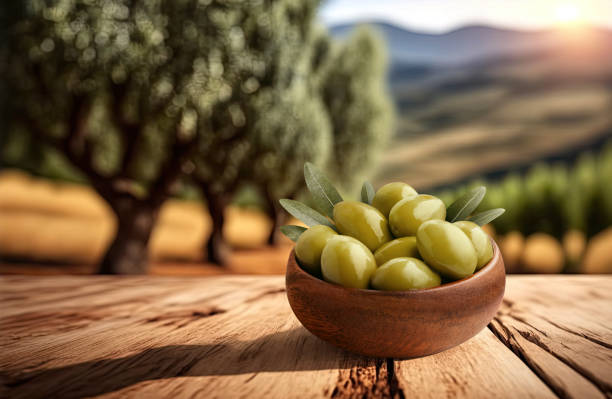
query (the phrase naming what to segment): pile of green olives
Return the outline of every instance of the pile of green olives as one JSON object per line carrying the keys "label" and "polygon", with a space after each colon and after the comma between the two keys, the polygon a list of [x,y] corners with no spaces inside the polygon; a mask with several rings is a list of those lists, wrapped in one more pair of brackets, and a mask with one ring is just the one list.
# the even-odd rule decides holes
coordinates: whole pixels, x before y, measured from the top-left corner
{"label": "pile of green olives", "polygon": [[439,286],[444,281],[451,281],[467,277],[487,264],[494,254],[489,236],[475,223],[463,220],[452,223],[446,220],[446,206],[440,199],[432,195],[420,194],[408,184],[397,182],[385,185],[375,193],[370,205],[364,202],[344,200],[333,205],[333,220],[335,228],[324,225],[316,225],[303,232],[296,241],[295,253],[300,266],[309,273],[331,283],[347,287],[391,291],[415,290]]}

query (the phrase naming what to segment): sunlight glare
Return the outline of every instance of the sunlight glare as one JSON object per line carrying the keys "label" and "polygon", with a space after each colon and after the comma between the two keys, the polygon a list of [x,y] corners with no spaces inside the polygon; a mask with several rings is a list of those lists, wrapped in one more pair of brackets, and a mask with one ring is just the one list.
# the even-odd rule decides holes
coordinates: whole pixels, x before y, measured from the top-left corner
{"label": "sunlight glare", "polygon": [[562,4],[558,6],[555,11],[555,17],[557,22],[563,24],[571,23],[579,21],[581,16],[581,12],[579,8],[574,4],[565,3],[567,4]]}

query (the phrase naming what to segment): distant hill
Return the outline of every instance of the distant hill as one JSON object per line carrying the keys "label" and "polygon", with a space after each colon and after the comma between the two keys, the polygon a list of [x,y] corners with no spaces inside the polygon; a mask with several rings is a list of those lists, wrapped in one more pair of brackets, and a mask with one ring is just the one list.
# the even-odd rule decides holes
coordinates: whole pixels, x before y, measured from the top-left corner
{"label": "distant hill", "polygon": [[[520,171],[539,160],[571,160],[584,150],[596,150],[612,137],[612,31],[587,27],[571,30],[522,31],[484,26],[469,26],[441,34],[428,34],[411,31],[387,23],[371,22],[386,39],[390,54],[389,89],[397,109],[396,133],[386,153],[374,183],[381,184],[391,181],[405,181],[421,190],[448,186],[480,176],[497,177],[511,170]],[[340,38],[347,36],[358,23],[331,27],[332,34]]]}
{"label": "distant hill", "polygon": [[[426,65],[447,65],[460,64],[494,58],[513,56],[518,56],[552,50],[568,44],[568,36],[561,31],[557,30],[524,31],[477,25],[463,27],[446,33],[438,34],[422,33],[405,29],[389,23],[373,21],[344,24],[331,27],[330,32],[337,37],[345,37],[357,26],[361,24],[368,24],[377,28],[384,36],[388,45],[391,60],[392,68],[396,68],[400,65],[420,65],[420,69],[410,70],[418,72]],[[587,28],[591,36],[589,40],[603,41],[612,41],[612,31],[598,28]]]}

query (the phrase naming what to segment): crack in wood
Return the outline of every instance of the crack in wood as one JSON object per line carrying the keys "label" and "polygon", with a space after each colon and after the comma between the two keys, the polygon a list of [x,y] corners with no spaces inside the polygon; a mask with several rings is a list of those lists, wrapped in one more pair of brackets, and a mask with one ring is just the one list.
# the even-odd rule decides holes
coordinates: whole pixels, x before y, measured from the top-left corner
{"label": "crack in wood", "polygon": [[245,303],[248,303],[253,302],[259,300],[263,297],[270,295],[273,295],[286,292],[286,290],[283,286],[283,288],[273,289],[267,290],[257,295],[246,300]]}
{"label": "crack in wood", "polygon": [[385,398],[404,399],[404,395],[403,391],[399,386],[399,382],[395,374],[393,359],[374,359],[374,365],[364,365],[352,367],[351,369],[341,371],[336,385],[332,391],[330,397],[335,398]]}
{"label": "crack in wood", "polygon": [[489,323],[488,327],[499,340],[507,347],[547,386],[561,398],[570,398],[567,394],[556,385],[550,383],[549,379],[542,375],[542,370],[530,361],[518,345],[512,343],[511,340],[512,335],[508,328],[501,323],[497,317],[495,317],[493,322]]}
{"label": "crack in wood", "polygon": [[[523,338],[545,350],[557,359],[595,385],[604,393],[612,394],[612,386],[605,384],[601,384],[595,375],[594,375],[588,370],[580,366],[571,360],[561,356],[553,350],[547,345],[535,334],[517,329],[515,329]],[[544,333],[522,318],[512,314],[506,315],[508,316],[543,334],[543,336],[548,337],[548,335]],[[572,334],[583,338],[585,338],[578,334]]]}
{"label": "crack in wood", "polygon": [[398,378],[397,377],[395,367],[395,361],[391,358],[386,358],[387,376],[387,383],[389,387],[390,395],[391,398],[405,399],[404,390],[400,387]]}
{"label": "crack in wood", "polygon": [[143,323],[153,323],[164,322],[160,325],[165,326],[177,325],[177,328],[181,328],[193,322],[198,320],[227,312],[227,310],[214,307],[210,309],[203,311],[198,310],[194,311],[185,310],[181,310],[173,312],[169,312],[145,319]]}
{"label": "crack in wood", "polygon": [[604,347],[612,350],[612,344],[603,341],[580,332],[574,331],[547,318],[542,316],[539,316],[544,320],[555,327],[560,329],[569,333],[585,339],[596,344]]}
{"label": "crack in wood", "polygon": [[[531,332],[509,327],[505,325],[499,317],[495,317],[493,322],[489,324],[489,327],[498,338],[505,345],[511,350],[555,393],[562,398],[573,398],[566,388],[558,384],[530,357],[528,352],[517,340],[513,330],[526,340],[542,349],[584,378],[591,384],[604,396],[610,396],[611,392],[607,386],[603,386],[594,375],[587,370],[570,361],[560,356],[541,340],[539,336]],[[509,317],[541,333],[542,332],[524,320],[510,313],[503,315]]]}

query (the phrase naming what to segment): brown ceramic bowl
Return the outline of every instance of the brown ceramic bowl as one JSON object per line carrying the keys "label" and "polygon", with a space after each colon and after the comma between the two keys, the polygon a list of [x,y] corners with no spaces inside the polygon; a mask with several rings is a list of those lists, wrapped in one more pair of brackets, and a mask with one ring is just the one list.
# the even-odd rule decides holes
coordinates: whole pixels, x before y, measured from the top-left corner
{"label": "brown ceramic bowl", "polygon": [[368,356],[377,357],[407,358],[424,356],[440,352],[460,344],[474,336],[486,326],[494,316],[503,298],[505,286],[505,272],[503,260],[497,245],[493,242],[494,255],[490,262],[472,276],[433,288],[420,290],[395,292],[348,288],[326,282],[310,275],[299,266],[292,251],[287,265],[286,282],[288,300],[293,311],[305,328],[318,337],[348,351]]}

